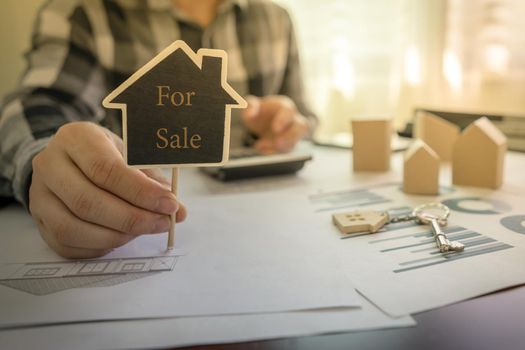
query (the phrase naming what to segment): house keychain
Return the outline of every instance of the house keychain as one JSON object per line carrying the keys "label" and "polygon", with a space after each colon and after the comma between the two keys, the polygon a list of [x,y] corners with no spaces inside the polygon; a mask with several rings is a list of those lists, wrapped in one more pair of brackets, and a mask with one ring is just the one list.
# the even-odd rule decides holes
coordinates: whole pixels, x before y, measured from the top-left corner
{"label": "house keychain", "polygon": [[392,217],[386,212],[369,211],[341,213],[332,215],[333,223],[337,226],[341,233],[346,235],[354,233],[374,233],[378,231],[387,224],[403,222],[414,221],[419,224],[430,225],[432,233],[438,248],[442,253],[451,251],[460,252],[464,250],[464,244],[456,241],[450,241],[440,227],[446,225],[450,213],[450,209],[441,203],[428,203],[417,207],[408,215]]}
{"label": "house keychain", "polygon": [[[229,151],[231,108],[245,108],[247,103],[227,82],[227,55],[225,51],[213,49],[201,49],[195,52],[183,41],[177,40],[161,52],[133,74],[105,98],[103,102],[104,108],[121,109],[123,121],[123,156],[128,166],[141,169],[152,168],[172,168],[172,192],[177,195],[178,167],[197,167],[221,165],[228,160]],[[175,215],[171,215],[171,226],[168,237],[168,250],[174,247]]]}

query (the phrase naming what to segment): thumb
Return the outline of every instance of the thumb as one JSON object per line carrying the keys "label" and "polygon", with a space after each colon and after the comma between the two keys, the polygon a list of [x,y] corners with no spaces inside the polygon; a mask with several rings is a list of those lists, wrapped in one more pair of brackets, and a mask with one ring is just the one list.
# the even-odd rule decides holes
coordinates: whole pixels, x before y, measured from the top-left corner
{"label": "thumb", "polygon": [[117,135],[111,131],[105,128],[101,128],[104,132],[110,141],[112,141],[112,142],[117,149],[122,156],[123,154],[123,142],[121,138]]}
{"label": "thumb", "polygon": [[148,169],[141,169],[141,171],[149,177],[155,180],[166,187],[167,189],[171,191],[171,184],[170,180],[166,177],[164,175],[161,169],[157,168],[152,168]]}
{"label": "thumb", "polygon": [[259,113],[260,110],[261,100],[259,97],[251,95],[246,96],[246,100],[248,104],[247,108],[242,111],[242,118],[246,121],[256,118]]}

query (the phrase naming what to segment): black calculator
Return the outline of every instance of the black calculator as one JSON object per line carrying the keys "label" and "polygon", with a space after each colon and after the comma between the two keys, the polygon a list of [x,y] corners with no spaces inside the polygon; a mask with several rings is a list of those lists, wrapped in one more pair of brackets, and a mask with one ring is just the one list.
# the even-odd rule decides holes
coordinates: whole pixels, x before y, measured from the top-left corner
{"label": "black calculator", "polygon": [[313,159],[311,153],[304,151],[296,151],[288,153],[279,154],[263,155],[253,148],[244,147],[230,150],[230,154],[228,162],[220,166],[214,167],[206,167],[200,168],[203,172],[221,181],[228,181],[267,176],[290,174],[295,173],[304,167],[306,162]]}

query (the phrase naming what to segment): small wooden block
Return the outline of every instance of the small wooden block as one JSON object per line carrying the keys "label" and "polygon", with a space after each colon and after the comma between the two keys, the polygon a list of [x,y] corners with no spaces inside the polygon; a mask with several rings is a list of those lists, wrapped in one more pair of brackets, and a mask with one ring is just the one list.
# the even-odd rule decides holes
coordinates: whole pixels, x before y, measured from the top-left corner
{"label": "small wooden block", "polygon": [[392,126],[391,120],[352,120],[352,126],[353,144],[352,148],[353,156],[353,171],[388,171],[390,168],[391,146]]}
{"label": "small wooden block", "polygon": [[500,130],[495,127],[487,118],[483,117],[470,124],[463,132],[454,145],[453,154],[453,184],[458,185],[484,187],[496,189],[502,185],[505,152],[507,148],[507,140]]}
{"label": "small wooden block", "polygon": [[337,226],[341,233],[346,234],[364,232],[374,233],[381,229],[389,220],[389,216],[386,212],[366,211],[361,212],[357,211],[350,212],[335,214],[332,215],[333,223]]}
{"label": "small wooden block", "polygon": [[404,161],[403,184],[403,192],[411,194],[434,195],[439,194],[439,175],[440,159],[436,152],[421,140],[419,139],[413,142],[405,154]]}
{"label": "small wooden block", "polygon": [[442,118],[424,110],[418,110],[415,119],[415,137],[420,139],[425,142],[428,146],[434,150],[442,161],[448,162],[452,160],[452,151],[454,143],[460,135],[460,129],[457,125],[453,124]]}

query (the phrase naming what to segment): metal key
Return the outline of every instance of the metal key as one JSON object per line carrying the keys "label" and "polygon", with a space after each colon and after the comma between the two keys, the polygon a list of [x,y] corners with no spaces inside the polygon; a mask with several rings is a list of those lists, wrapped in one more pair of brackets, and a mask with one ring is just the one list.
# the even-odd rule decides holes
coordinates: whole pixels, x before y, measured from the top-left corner
{"label": "metal key", "polygon": [[[440,227],[447,225],[447,220],[450,213],[449,208],[440,203],[432,203],[417,207],[413,212],[413,215],[419,220],[417,221],[423,224],[429,224],[438,248],[442,253],[451,251],[460,252],[464,250],[464,244],[454,241],[450,241]],[[429,211],[431,209],[443,211],[441,215],[434,214]]]}
{"label": "metal key", "polygon": [[355,233],[373,233],[377,232],[386,225],[391,224],[414,221],[420,224],[427,224],[431,226],[431,231],[436,241],[437,246],[441,252],[455,251],[459,252],[464,250],[464,246],[461,242],[450,241],[441,229],[441,226],[446,226],[450,212],[449,208],[441,203],[434,202],[421,205],[417,207],[410,213],[406,215],[394,216],[390,216],[388,212],[361,211],[357,211],[335,214],[332,216],[334,224],[337,226],[343,235],[348,236]]}
{"label": "metal key", "polygon": [[[377,232],[386,225],[414,221],[418,222],[420,221],[414,210],[407,215],[392,216],[386,211],[378,212],[380,211],[352,211],[350,212],[346,212],[334,214],[332,216],[333,222],[338,228],[343,235],[348,235],[356,233],[373,233]],[[433,204],[427,204],[421,207],[430,208]]]}

